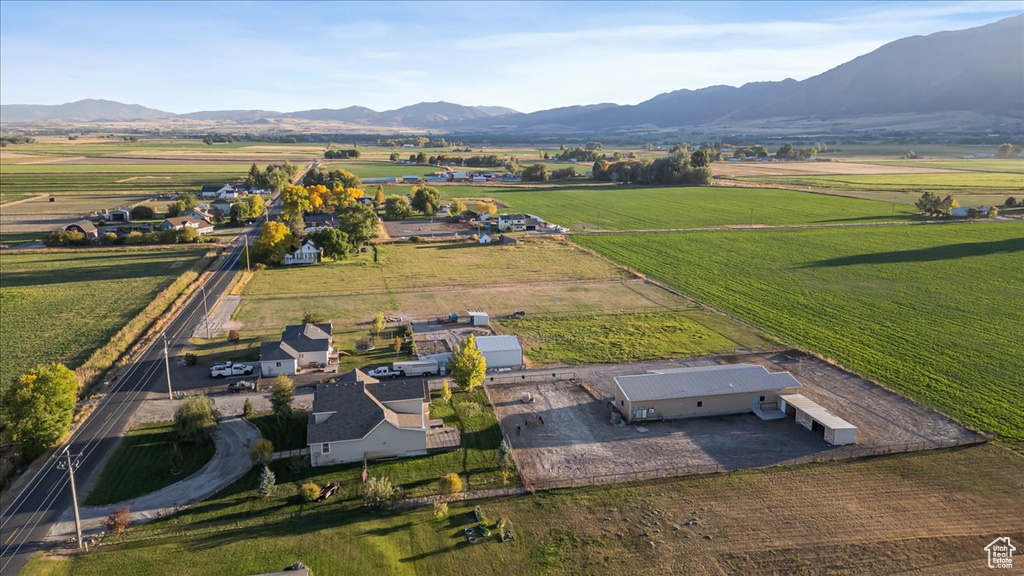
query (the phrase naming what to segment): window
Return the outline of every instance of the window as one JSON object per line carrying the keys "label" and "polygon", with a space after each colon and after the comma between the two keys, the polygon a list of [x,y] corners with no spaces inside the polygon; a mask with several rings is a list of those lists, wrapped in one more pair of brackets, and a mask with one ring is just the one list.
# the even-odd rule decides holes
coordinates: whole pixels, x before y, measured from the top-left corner
{"label": "window", "polygon": [[323,443],[321,449],[322,454],[329,454],[330,452],[330,444],[328,443]]}
{"label": "window", "polygon": [[624,401],[622,400],[620,400],[620,406],[624,406]]}
{"label": "window", "polygon": [[276,367],[280,368],[281,366],[281,362],[279,361],[276,362]]}
{"label": "window", "polygon": [[765,401],[766,397],[764,396],[760,396],[760,401]]}
{"label": "window", "polygon": [[702,407],[703,403],[702,401],[698,401],[697,403],[697,407]]}

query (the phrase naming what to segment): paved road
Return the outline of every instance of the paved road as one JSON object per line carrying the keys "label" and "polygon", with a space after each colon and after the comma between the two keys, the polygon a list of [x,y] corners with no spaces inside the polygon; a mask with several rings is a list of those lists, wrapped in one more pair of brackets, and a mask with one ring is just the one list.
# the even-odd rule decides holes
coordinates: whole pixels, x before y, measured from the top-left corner
{"label": "paved road", "polygon": [[[149,391],[166,391],[162,344],[158,339],[141,353],[135,362],[118,382],[112,386],[91,416],[76,430],[68,444],[72,454],[80,454],[80,466],[76,473],[76,486],[86,486],[99,472],[103,461],[116,444],[132,416]],[[57,468],[58,457],[52,457],[14,499],[4,499],[0,520],[0,576],[16,575],[31,553],[39,549],[52,526],[71,506],[68,473]],[[167,327],[166,333],[172,357],[179,355],[203,314],[202,291],[197,291]],[[206,296],[211,303],[224,294],[230,281],[240,266],[245,266],[241,235],[234,240],[234,247],[206,282]],[[246,228],[241,234],[250,236],[250,244],[256,231]]]}

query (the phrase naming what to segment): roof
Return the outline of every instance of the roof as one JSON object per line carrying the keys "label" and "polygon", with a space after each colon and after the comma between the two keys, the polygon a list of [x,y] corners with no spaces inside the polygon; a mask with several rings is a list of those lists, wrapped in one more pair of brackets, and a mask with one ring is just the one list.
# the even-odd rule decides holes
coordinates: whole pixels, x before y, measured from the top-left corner
{"label": "roof", "polygon": [[429,401],[429,393],[426,380],[402,380],[387,382],[380,382],[372,378],[367,376],[366,385],[366,390],[381,402],[387,402],[416,399],[420,399],[424,401]]}
{"label": "roof", "polygon": [[626,398],[631,401],[639,401],[761,392],[801,387],[800,383],[788,372],[770,373],[765,367],[751,364],[693,367],[658,371],[647,374],[615,377],[615,382]]}
{"label": "roof", "polygon": [[499,220],[521,220],[525,219],[529,216],[525,214],[499,214]]}
{"label": "roof", "polygon": [[515,350],[521,350],[521,346],[516,335],[496,335],[492,336],[480,336],[476,337],[477,348],[482,352],[493,352]]}
{"label": "roof", "polygon": [[318,248],[315,243],[311,240],[307,239],[303,239],[300,243],[300,245],[293,249],[288,252],[291,253],[296,253],[300,251],[303,247],[309,246],[318,251],[323,249]]}
{"label": "roof", "polygon": [[357,369],[354,369],[339,376],[334,379],[340,382],[347,383],[361,382],[374,384],[380,381],[370,376],[361,370]]}
{"label": "roof", "polygon": [[169,222],[172,226],[183,226],[187,224],[192,224],[198,227],[213,227],[213,224],[205,220],[199,219],[189,216],[178,216],[178,217],[165,218],[165,222]]}
{"label": "roof", "polygon": [[832,414],[826,409],[815,402],[807,398],[800,394],[784,394],[779,397],[791,405],[806,413],[816,421],[826,427],[834,430],[841,429],[848,429],[857,430],[855,426]]}
{"label": "roof", "polygon": [[260,361],[294,360],[298,358],[298,352],[286,343],[278,341],[272,342],[263,342],[260,347]]}
{"label": "roof", "polygon": [[83,219],[84,220],[77,221],[70,224],[65,227],[66,228],[74,226],[79,228],[85,233],[93,232],[97,230],[93,223],[91,221]]}
{"label": "roof", "polygon": [[331,343],[332,327],[331,323],[315,324],[288,325],[283,332],[281,340],[299,352],[309,352],[320,351],[328,349]]}
{"label": "roof", "polygon": [[489,314],[487,312],[480,310],[467,310],[468,315],[471,317],[483,316],[484,317],[489,317]]}
{"label": "roof", "polygon": [[[409,399],[425,398],[428,393],[425,380],[408,381],[382,384],[371,378],[366,378],[374,382],[354,381],[317,385],[307,425],[307,442],[311,444],[349,440],[357,440],[363,438],[384,420],[400,428],[424,428],[423,413],[398,413],[385,406],[382,402]],[[319,424],[315,423],[316,413],[334,413]],[[356,376],[363,373],[355,370],[344,376]]]}
{"label": "roof", "polygon": [[225,184],[223,185],[203,185],[200,192],[217,192],[226,187],[231,189],[230,185]]}

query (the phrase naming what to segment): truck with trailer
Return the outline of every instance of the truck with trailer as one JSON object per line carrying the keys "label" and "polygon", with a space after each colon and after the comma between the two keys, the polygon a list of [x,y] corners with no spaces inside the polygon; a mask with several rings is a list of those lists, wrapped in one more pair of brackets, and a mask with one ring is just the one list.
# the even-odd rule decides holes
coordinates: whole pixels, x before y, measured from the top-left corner
{"label": "truck with trailer", "polygon": [[396,362],[389,366],[385,365],[371,370],[366,373],[370,376],[379,379],[439,375],[440,369],[438,362],[434,361],[406,361],[404,362]]}

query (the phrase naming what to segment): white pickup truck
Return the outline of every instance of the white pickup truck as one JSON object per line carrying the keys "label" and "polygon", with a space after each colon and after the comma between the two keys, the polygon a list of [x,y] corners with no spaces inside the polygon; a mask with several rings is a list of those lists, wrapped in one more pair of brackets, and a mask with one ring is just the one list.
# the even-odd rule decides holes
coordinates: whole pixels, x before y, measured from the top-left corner
{"label": "white pickup truck", "polygon": [[253,366],[244,364],[235,364],[231,362],[221,364],[217,364],[211,367],[210,376],[216,378],[235,376],[251,375],[254,370]]}
{"label": "white pickup truck", "polygon": [[370,376],[379,379],[388,378],[411,377],[435,375],[439,374],[439,364],[435,361],[408,361],[404,362],[397,362],[389,366],[385,365],[371,370],[366,373]]}

